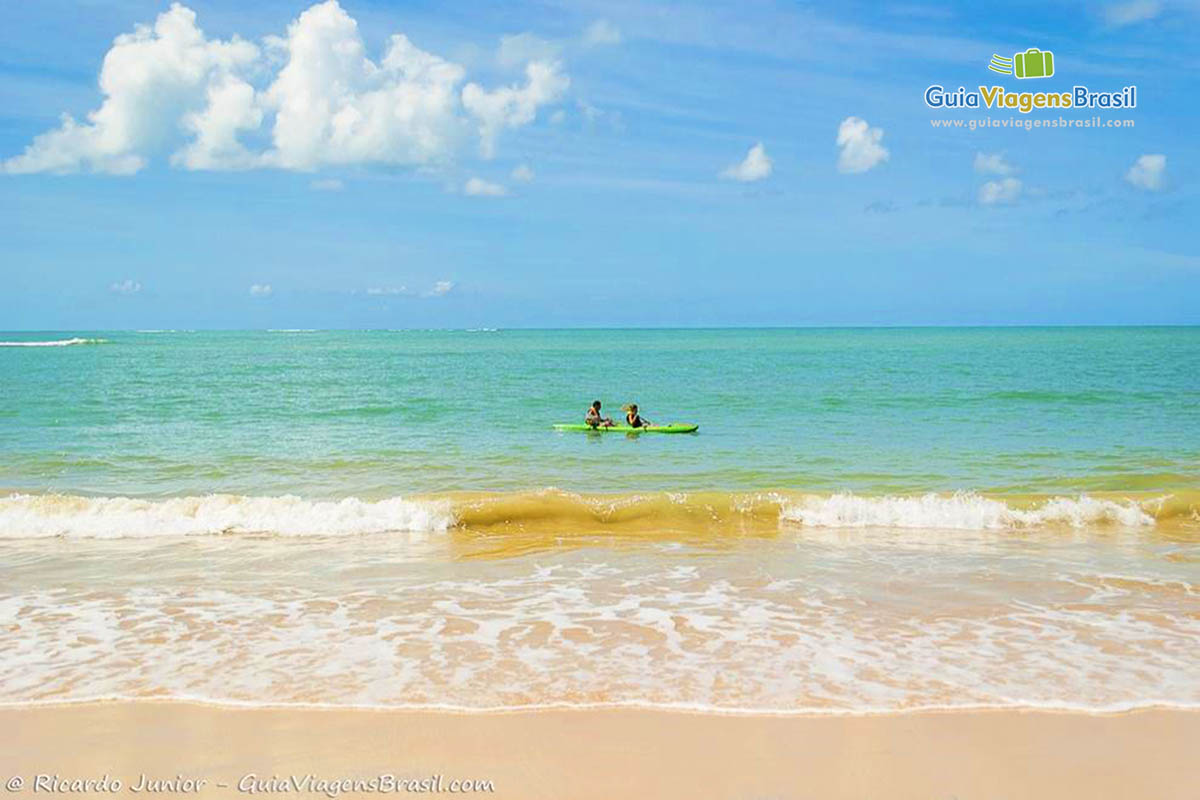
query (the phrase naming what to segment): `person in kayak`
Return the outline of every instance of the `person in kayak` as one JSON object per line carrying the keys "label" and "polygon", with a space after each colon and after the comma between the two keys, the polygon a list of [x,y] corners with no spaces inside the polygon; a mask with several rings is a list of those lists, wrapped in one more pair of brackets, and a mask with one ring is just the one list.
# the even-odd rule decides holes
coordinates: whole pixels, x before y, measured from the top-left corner
{"label": "person in kayak", "polygon": [[624,408],[627,412],[626,419],[630,427],[635,428],[650,427],[653,423],[640,417],[637,404],[630,404]]}
{"label": "person in kayak", "polygon": [[586,412],[585,423],[592,428],[607,427],[612,427],[614,424],[611,418],[601,416],[601,401],[595,400]]}

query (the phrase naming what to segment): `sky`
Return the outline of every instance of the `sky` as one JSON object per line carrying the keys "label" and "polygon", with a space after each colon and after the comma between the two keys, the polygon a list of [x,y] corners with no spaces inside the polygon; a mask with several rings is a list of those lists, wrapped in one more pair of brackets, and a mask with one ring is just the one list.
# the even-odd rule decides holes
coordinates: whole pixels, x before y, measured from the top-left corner
{"label": "sky", "polygon": [[[1154,0],[1101,3],[895,3],[393,2],[358,0],[282,2],[47,0],[8,7],[0,49],[0,331],[174,328],[307,328],[1111,324],[1200,324],[1200,208],[1196,103],[1200,60],[1200,3]],[[1025,92],[1117,91],[1136,85],[1137,108],[1043,110],[930,108],[925,93],[931,85]],[[993,54],[1006,59],[1032,48],[1054,53],[1054,76],[1030,79],[988,70]],[[1092,119],[1102,127],[1023,127],[1026,121]]]}

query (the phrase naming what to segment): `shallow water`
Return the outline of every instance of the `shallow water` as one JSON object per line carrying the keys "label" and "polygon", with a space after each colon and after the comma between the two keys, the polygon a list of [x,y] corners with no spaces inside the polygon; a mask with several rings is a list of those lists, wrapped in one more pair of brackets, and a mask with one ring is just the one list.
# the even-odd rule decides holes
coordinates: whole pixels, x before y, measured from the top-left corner
{"label": "shallow water", "polygon": [[222,701],[484,708],[570,704],[654,705],[782,711],[852,711],[987,705],[1116,709],[1151,704],[1200,705],[1195,656],[1200,629],[1196,547],[1137,529],[1075,533],[785,528],[773,536],[685,544],[669,534],[637,540],[589,537],[496,556],[495,534],[470,530],[304,539],[234,536],[183,539],[7,541],[0,548],[7,571],[0,615],[6,654],[0,668],[0,694],[9,702],[113,697],[173,696]]}
{"label": "shallow water", "polygon": [[[52,347],[0,347],[0,487],[145,496],[226,494],[374,499],[425,492],[561,488],[578,491],[794,489],[867,493],[973,490],[1051,494],[1200,488],[1200,328],[1070,329],[939,329],[405,332],[0,333],[3,341],[103,340],[98,344]],[[595,397],[615,416],[624,402],[638,402],[649,420],[698,422],[699,435],[631,437],[552,432],[551,423],[578,420]]]}
{"label": "shallow water", "polygon": [[[0,644],[0,703],[177,696],[232,702],[480,708],[604,704],[783,711],[890,711],[922,707],[1035,706],[1094,709],[1200,705],[1200,403],[1200,333],[1195,329],[532,332],[98,333],[0,334],[0,345],[17,340],[59,344],[0,348]],[[699,435],[635,437],[554,433],[548,423],[574,419],[592,398],[638,401],[649,419],[697,421]]]}

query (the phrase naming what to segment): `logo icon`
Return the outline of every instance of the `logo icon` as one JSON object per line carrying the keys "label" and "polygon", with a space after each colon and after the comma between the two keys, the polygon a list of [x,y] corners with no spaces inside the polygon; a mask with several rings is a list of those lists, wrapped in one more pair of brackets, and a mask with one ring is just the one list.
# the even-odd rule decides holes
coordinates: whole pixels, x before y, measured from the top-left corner
{"label": "logo icon", "polygon": [[1008,57],[1004,57],[993,53],[989,67],[990,70],[998,73],[1011,75],[1013,71],[1013,59]]}
{"label": "logo icon", "polygon": [[1049,51],[1042,51],[1037,48],[1029,48],[1025,52],[1014,54],[1011,58],[993,54],[988,66],[989,70],[1002,74],[1013,75],[1019,79],[1044,78],[1053,76],[1055,70],[1053,53]]}

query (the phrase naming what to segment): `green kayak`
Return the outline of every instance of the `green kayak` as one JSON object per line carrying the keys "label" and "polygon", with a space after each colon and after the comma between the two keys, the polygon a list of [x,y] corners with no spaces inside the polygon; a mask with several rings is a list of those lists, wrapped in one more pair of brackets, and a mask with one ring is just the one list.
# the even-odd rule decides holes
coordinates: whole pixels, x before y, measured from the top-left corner
{"label": "green kayak", "polygon": [[698,425],[687,423],[672,423],[668,425],[657,425],[634,428],[627,425],[616,425],[608,427],[593,427],[583,423],[561,423],[552,425],[556,431],[603,432],[640,433],[644,432],[651,433],[691,433],[698,430]]}

